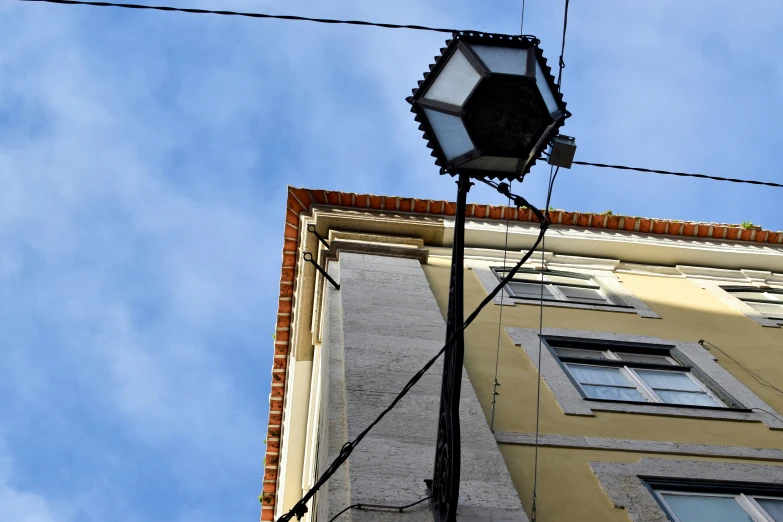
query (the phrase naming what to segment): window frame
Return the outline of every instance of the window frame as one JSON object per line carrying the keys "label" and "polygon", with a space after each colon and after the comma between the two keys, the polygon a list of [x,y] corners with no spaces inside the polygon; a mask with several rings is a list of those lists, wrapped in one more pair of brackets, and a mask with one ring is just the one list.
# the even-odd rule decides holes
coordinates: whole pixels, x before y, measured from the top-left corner
{"label": "window frame", "polygon": [[681,522],[675,511],[666,499],[663,494],[671,495],[733,498],[754,522],[778,522],[759,503],[757,499],[765,500],[766,499],[783,501],[783,488],[775,485],[751,483],[737,483],[717,481],[694,481],[674,479],[640,477],[669,519],[675,522]]}
{"label": "window frame", "polygon": [[[780,315],[770,314],[759,310],[752,306],[753,303],[770,304],[779,304],[783,307],[783,288],[769,287],[743,286],[730,286],[721,286],[722,289],[734,298],[749,306],[756,312],[760,314],[765,318],[774,321],[783,321],[783,309]],[[773,299],[763,299],[745,298],[735,295],[741,292],[753,292],[766,294],[773,297]]]}
{"label": "window frame", "polygon": [[[705,382],[705,378],[698,369],[677,359],[672,353],[673,346],[637,344],[591,339],[579,339],[556,336],[543,336],[543,340],[547,348],[584,399],[589,401],[628,404],[658,405],[671,407],[707,409],[713,410],[748,411],[743,407],[738,408],[732,404],[740,404],[717,385],[721,392],[716,392]],[[629,382],[629,388],[635,388],[646,401],[637,401],[606,399],[591,397],[570,369],[569,364],[593,367],[617,368]],[[685,373],[692,382],[718,405],[714,406],[668,403],[664,401],[647,382],[635,372],[634,369]],[[616,356],[615,352],[663,356],[673,364],[661,364],[624,361]],[[561,356],[556,352],[557,348],[568,348],[594,351],[615,358],[603,359],[595,359]]]}
{"label": "window frame", "polygon": [[[511,298],[531,302],[556,302],[590,306],[611,307],[621,309],[633,309],[634,307],[626,303],[603,285],[594,277],[590,275],[557,270],[528,268],[520,268],[516,274],[533,274],[545,277],[550,276],[561,277],[584,281],[584,284],[570,283],[557,283],[546,280],[521,280],[517,281],[513,279],[505,286],[505,290]],[[542,297],[528,297],[516,294],[510,285],[515,282],[545,286],[555,298]],[[600,296],[604,298],[604,302],[575,300],[565,295],[558,287],[583,288],[597,290]],[[490,270],[498,281],[502,281],[506,274],[511,271],[513,267],[490,266]]]}

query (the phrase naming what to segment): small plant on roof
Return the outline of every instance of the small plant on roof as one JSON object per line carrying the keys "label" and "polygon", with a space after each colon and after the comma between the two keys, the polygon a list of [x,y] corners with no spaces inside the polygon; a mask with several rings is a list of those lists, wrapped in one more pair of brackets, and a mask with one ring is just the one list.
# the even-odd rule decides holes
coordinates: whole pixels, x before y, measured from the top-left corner
{"label": "small plant on roof", "polygon": [[613,215],[613,214],[612,210],[608,210],[606,211],[601,213],[601,215]]}
{"label": "small plant on roof", "polygon": [[755,228],[756,224],[755,226],[751,221],[747,221],[743,220],[741,226],[743,229],[748,230]]}

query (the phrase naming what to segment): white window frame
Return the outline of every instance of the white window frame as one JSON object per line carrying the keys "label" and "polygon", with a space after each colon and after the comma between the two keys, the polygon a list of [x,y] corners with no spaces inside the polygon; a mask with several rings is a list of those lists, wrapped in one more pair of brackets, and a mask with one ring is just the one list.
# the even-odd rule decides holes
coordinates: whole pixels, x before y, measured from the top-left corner
{"label": "white window frame", "polygon": [[717,497],[722,498],[733,498],[748,514],[752,518],[754,522],[777,522],[756,501],[756,498],[764,499],[783,500],[783,497],[776,497],[765,495],[747,495],[743,493],[734,494],[726,493],[693,492],[663,489],[655,489],[654,491],[657,498],[665,508],[667,513],[674,522],[681,522],[675,511],[669,504],[663,494],[685,496]]}
{"label": "white window frame", "polygon": [[[641,394],[648,402],[653,403],[670,405],[674,403],[668,403],[662,400],[654,390],[635,372],[634,368],[627,365],[621,367],[613,366],[605,366],[598,363],[593,364],[589,362],[584,363],[570,362],[564,362],[563,364],[586,398],[591,398],[576,377],[571,371],[570,365],[579,365],[591,367],[598,367],[615,369],[619,369],[620,371]],[[725,408],[728,406],[720,399],[690,371],[684,372],[676,372],[685,374],[707,395],[717,403],[718,407]],[[599,351],[595,351],[605,355],[608,360],[622,361],[612,350]],[[674,366],[682,366],[680,363],[670,356],[664,356]],[[644,368],[644,370],[655,371],[665,371],[667,370],[651,369]]]}
{"label": "white window frame", "polygon": [[[545,271],[531,269],[527,268],[523,273],[536,273],[540,275],[540,279],[527,281],[510,281],[506,286],[507,292],[512,298],[528,301],[536,301],[537,299],[514,294],[511,284],[516,283],[525,283],[546,286],[553,296],[559,301],[575,304],[605,306],[611,306],[621,308],[632,308],[625,303],[618,304],[619,299],[613,299],[609,291],[593,276],[571,272],[555,270],[547,270],[556,273],[552,275],[566,278],[570,277],[576,280],[585,281],[585,286],[573,285],[580,288],[593,287],[605,301],[604,303],[598,303],[591,301],[584,301],[569,299],[560,289],[557,283],[551,281]],[[503,273],[511,270],[511,267],[491,267],[492,272],[500,282],[503,277]]]}
{"label": "white window frame", "polygon": [[783,291],[783,288],[771,287],[767,288],[755,287],[747,287],[740,289],[742,287],[729,287],[723,289],[728,293],[734,297],[752,308],[758,313],[771,320],[775,321],[779,321],[783,320],[783,308],[780,314],[770,314],[757,309],[754,304],[765,304],[762,302],[745,299],[736,295],[736,293],[749,292],[757,292],[765,295],[769,303],[774,304],[779,304],[783,306],[783,294],[774,292],[775,291]]}

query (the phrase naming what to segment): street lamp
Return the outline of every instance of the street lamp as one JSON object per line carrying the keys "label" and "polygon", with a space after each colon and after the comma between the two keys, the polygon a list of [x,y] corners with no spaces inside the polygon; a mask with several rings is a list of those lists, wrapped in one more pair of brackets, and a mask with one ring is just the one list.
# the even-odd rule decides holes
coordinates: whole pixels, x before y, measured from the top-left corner
{"label": "street lamp", "polygon": [[521,180],[557,133],[569,115],[535,37],[466,32],[455,32],[424,78],[408,100],[442,174],[458,176],[458,187],[447,320],[447,340],[454,340],[445,353],[434,472],[430,486],[435,519],[439,522],[455,522],[459,493],[460,453],[459,406],[464,350],[464,336],[460,328],[463,322],[463,269],[466,198],[473,179]]}

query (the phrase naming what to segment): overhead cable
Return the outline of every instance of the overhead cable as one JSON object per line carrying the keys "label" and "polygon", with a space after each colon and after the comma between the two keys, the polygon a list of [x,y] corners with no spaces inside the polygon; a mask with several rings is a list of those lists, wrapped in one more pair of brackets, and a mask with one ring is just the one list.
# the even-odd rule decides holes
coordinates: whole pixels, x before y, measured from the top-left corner
{"label": "overhead cable", "polygon": [[349,506],[342,510],[329,520],[329,522],[333,522],[344,513],[353,509],[372,511],[395,511],[401,513],[405,510],[415,506],[433,497],[428,496],[415,502],[404,506],[393,506],[359,503]]}
{"label": "overhead cable", "polygon": [[[499,360],[500,340],[501,338],[504,297],[506,292],[500,292],[500,304],[498,325],[496,355],[495,367],[492,397],[490,431],[494,434],[494,428],[496,408],[496,400],[499,393],[497,389],[500,385],[498,380]],[[509,224],[511,201],[511,197],[509,193],[507,207],[505,210],[506,219],[505,242],[504,246],[503,269],[505,272],[507,261]],[[524,0],[523,1],[523,11],[524,9]]]}
{"label": "overhead cable", "polygon": [[[536,397],[536,412],[534,462],[534,475],[532,497],[532,506],[531,510],[532,522],[536,522],[537,512],[537,481],[540,423],[540,406],[542,371],[541,358],[543,338],[543,323],[545,271],[545,237],[542,242],[541,259],[541,280],[539,310],[539,342],[537,363],[538,369],[538,373]],[[545,212],[546,220],[549,223],[549,211],[553,187],[560,167],[557,167],[553,172],[554,166],[550,166],[550,172]]]}
{"label": "overhead cable", "polygon": [[398,403],[434,364],[437,360],[455,341],[456,337],[468,327],[477,317],[481,311],[517,273],[522,266],[531,256],[542,240],[549,226],[548,222],[537,208],[530,206],[536,215],[541,215],[540,233],[531,248],[488,295],[484,299],[462,324],[458,327],[438,353],[433,356],[407,383],[387,408],[382,411],[375,420],[371,423],[353,440],[345,443],[337,456],[312,487],[287,513],[278,518],[278,522],[287,522],[295,515],[299,520],[308,512],[307,504],[310,499],[326,482],[348,458],[355,448],[374,426],[378,424]]}
{"label": "overhead cable", "polygon": [[783,184],[771,182],[743,179],[722,177],[699,174],[679,172],[651,169],[618,165],[578,161],[574,160],[572,163],[578,165],[624,170],[628,170],[642,172],[677,176],[684,177],[690,177],[737,183],[749,184],[783,188]]}
{"label": "overhead cable", "polygon": [[569,0],[565,0],[564,17],[563,25],[562,38],[561,51],[559,59],[559,66],[558,77],[557,81],[558,91],[560,90],[562,72],[565,66],[564,60],[563,59],[566,40],[567,23],[568,17],[569,4]]}
{"label": "overhead cable", "polygon": [[524,25],[525,5],[525,0],[522,0],[521,13],[520,30],[520,34],[524,34]]}
{"label": "overhead cable", "polygon": [[[697,342],[708,350],[712,348],[717,350],[736,364],[753,378],[760,384],[783,394],[783,390],[777,387],[769,381],[759,375],[735,359],[715,344],[707,340],[702,339]],[[711,347],[704,346],[705,343]]]}
{"label": "overhead cable", "polygon": [[357,20],[348,20],[317,18],[289,15],[275,15],[262,13],[199,9],[195,8],[185,8],[166,6],[120,3],[80,0],[18,0],[25,2],[34,2],[73,5],[80,5],[102,7],[113,7],[130,9],[151,10],[197,14],[204,14],[259,18],[312,22],[326,24],[341,24],[378,27],[392,29],[406,29],[437,32],[442,33],[454,33],[457,29],[431,27],[418,25],[381,23]]}

